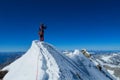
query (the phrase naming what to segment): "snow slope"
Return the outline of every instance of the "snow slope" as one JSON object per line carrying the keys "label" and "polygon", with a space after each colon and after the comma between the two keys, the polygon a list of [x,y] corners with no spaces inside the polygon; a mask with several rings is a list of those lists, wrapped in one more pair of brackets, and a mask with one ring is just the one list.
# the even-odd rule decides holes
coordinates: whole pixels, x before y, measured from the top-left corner
{"label": "snow slope", "polygon": [[75,59],[72,59],[66,56],[60,52],[55,48],[51,45],[47,43],[38,41],[36,40],[37,41],[33,41],[32,44],[31,48],[27,51],[27,53],[8,66],[3,69],[3,70],[7,70],[9,71],[6,75],[3,80],[116,80],[113,77],[106,72],[104,73],[98,70],[94,64],[88,59],[78,51],[77,52],[77,49],[73,56],[71,53],[71,57]]}

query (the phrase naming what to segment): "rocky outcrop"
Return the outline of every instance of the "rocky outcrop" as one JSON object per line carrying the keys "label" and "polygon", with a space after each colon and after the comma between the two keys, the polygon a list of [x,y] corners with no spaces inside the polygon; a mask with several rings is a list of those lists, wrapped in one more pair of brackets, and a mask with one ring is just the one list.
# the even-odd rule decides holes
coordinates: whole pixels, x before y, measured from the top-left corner
{"label": "rocky outcrop", "polygon": [[0,71],[0,80],[2,80],[4,77],[8,72],[7,70],[3,71]]}

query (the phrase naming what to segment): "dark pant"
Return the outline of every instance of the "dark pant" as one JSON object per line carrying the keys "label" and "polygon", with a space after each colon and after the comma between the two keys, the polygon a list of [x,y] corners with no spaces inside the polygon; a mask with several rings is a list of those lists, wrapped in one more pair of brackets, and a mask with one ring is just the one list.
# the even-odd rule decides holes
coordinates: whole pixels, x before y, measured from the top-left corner
{"label": "dark pant", "polygon": [[44,41],[44,35],[40,35],[40,41]]}

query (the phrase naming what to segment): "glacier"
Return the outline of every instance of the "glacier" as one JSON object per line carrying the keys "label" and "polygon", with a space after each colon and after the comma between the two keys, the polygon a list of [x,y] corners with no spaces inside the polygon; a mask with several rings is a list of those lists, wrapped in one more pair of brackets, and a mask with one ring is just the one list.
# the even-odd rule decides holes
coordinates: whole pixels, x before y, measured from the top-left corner
{"label": "glacier", "polygon": [[58,50],[52,45],[48,43],[44,42],[41,42],[37,40],[34,40],[29,50],[21,57],[9,65],[2,69],[4,72],[4,70],[8,70],[8,72],[3,79],[4,80],[115,80],[104,68],[103,71],[98,70],[95,64],[81,53],[79,50],[75,50],[73,54],[71,54],[67,55],[67,56]]}

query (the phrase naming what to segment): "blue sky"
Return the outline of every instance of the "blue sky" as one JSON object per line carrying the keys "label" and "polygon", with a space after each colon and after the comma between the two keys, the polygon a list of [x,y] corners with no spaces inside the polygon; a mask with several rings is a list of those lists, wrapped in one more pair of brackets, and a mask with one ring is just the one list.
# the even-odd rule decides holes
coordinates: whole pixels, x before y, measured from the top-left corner
{"label": "blue sky", "polygon": [[119,50],[120,48],[120,1],[112,0],[0,0],[0,51],[26,51],[30,46],[32,42],[32,40],[36,40],[39,39],[38,33],[38,29],[40,25],[41,22],[46,24],[47,28],[45,32],[45,41],[54,45],[58,48],[61,49],[73,49],[77,48],[80,49],[82,48],[100,50]]}

